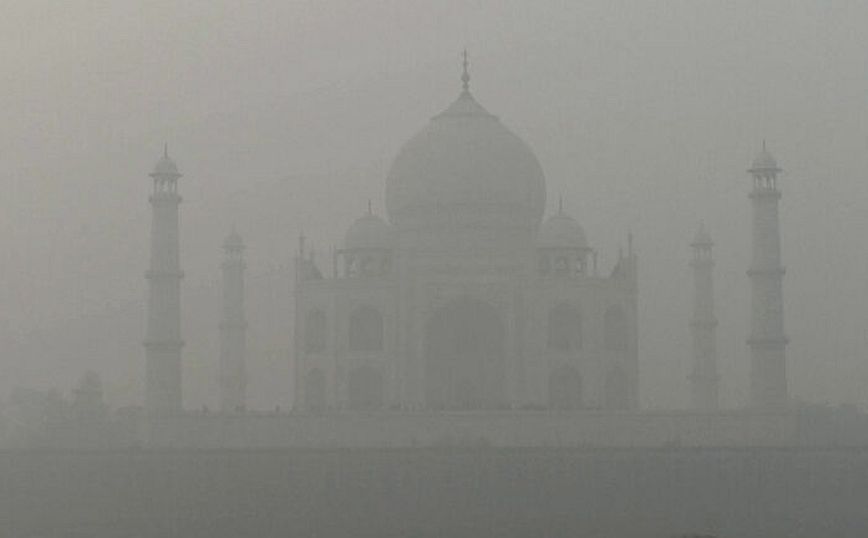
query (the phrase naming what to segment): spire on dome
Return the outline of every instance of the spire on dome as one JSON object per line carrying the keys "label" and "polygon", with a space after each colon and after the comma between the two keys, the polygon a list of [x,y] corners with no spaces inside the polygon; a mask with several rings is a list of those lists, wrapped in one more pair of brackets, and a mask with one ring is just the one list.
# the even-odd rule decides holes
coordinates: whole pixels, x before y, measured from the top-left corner
{"label": "spire on dome", "polygon": [[469,85],[470,79],[469,68],[469,64],[467,51],[466,47],[463,51],[463,72],[461,77],[463,90],[465,92],[469,92]]}

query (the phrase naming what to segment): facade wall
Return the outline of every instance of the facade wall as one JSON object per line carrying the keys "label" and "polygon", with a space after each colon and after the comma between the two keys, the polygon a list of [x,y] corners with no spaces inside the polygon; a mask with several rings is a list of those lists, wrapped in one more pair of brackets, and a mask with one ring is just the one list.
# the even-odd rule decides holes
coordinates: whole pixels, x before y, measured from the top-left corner
{"label": "facade wall", "polygon": [[[621,407],[625,409],[634,409],[638,382],[637,352],[633,343],[636,329],[635,309],[629,281],[625,279],[590,277],[540,279],[531,302],[528,332],[528,375],[532,389],[530,401],[535,405],[546,406],[549,401],[549,383],[551,374],[557,369],[566,366],[575,368],[582,377],[582,407],[589,409],[604,409],[608,407],[606,393],[607,377],[614,371],[622,372],[628,378],[629,400],[623,401]],[[568,305],[578,310],[581,318],[581,349],[566,351],[550,348],[548,341],[551,310],[561,305]],[[611,314],[617,308],[623,315],[623,327],[616,341],[607,336],[607,313]]]}
{"label": "facade wall", "polygon": [[[396,370],[397,322],[394,283],[388,279],[375,277],[359,277],[336,280],[319,280],[307,282],[298,289],[296,299],[295,377],[296,383],[295,399],[297,408],[302,409],[308,408],[305,380],[312,370],[317,369],[324,373],[326,386],[325,397],[325,408],[334,410],[346,408],[348,404],[348,381],[352,372],[359,368],[370,368],[377,372],[383,382],[382,397],[384,407],[394,406],[397,391]],[[375,310],[382,318],[382,348],[374,350],[353,350],[350,345],[350,319],[361,308]],[[309,314],[314,311],[322,312],[325,316],[325,348],[312,350],[306,343]]]}
{"label": "facade wall", "polygon": [[[483,407],[538,409],[552,406],[550,386],[565,369],[581,378],[579,396],[566,405],[570,408],[601,409],[636,409],[638,400],[638,369],[636,301],[634,280],[628,272],[604,278],[585,274],[544,278],[537,273],[536,256],[519,249],[510,257],[489,258],[430,252],[398,251],[394,272],[383,276],[307,280],[299,282],[297,291],[296,340],[296,408],[308,409],[304,378],[316,367],[326,378],[326,407],[334,410],[348,407],[348,377],[355,367],[375,368],[383,376],[383,407],[413,410],[430,407],[426,400],[431,381],[426,377],[427,359],[435,336],[431,324],[441,312],[462,303],[483,304],[490,308],[503,330],[497,370],[485,372],[484,378],[497,384],[501,397]],[[360,352],[349,349],[349,322],[357,308],[375,308],[383,317],[383,351]],[[551,309],[566,305],[577,310],[582,322],[577,341],[581,349],[553,350],[548,341]],[[304,343],[306,318],[314,308],[326,315],[326,348],[312,353]],[[612,319],[619,320],[617,330],[610,327]]]}

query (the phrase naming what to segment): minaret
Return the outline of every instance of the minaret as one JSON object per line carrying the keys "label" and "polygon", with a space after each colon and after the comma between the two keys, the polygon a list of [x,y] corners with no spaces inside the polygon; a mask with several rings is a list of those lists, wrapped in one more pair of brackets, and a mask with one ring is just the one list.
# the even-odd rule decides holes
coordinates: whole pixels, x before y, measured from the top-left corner
{"label": "minaret", "polygon": [[752,230],[753,236],[752,264],[748,272],[751,283],[751,332],[747,342],[751,352],[750,396],[752,406],[759,409],[778,409],[787,406],[788,397],[785,349],[788,341],[784,333],[782,283],[785,271],[781,263],[781,254],[778,209],[781,194],[777,186],[777,178],[781,171],[775,159],[766,149],[764,141],[762,151],[755,159],[749,171],[753,178],[753,189],[750,195],[753,208]]}
{"label": "minaret", "polygon": [[179,413],[182,409],[182,389],[181,352],[183,344],[180,325],[180,283],[183,276],[179,260],[179,206],[181,199],[177,192],[177,181],[181,176],[176,165],[169,157],[165,147],[163,155],[150,175],[153,180],[153,191],[150,197],[152,208],[151,251],[150,267],[146,274],[149,287],[146,338],[144,343],[146,351],[146,383],[145,406],[150,414],[168,414]]}
{"label": "minaret", "polygon": [[470,79],[468,54],[466,49],[464,48],[462,58],[463,56],[463,63],[462,61],[463,70],[461,78],[462,82],[462,87],[463,93],[469,93],[469,85]]}
{"label": "minaret", "polygon": [[243,275],[245,268],[243,253],[245,246],[241,238],[234,229],[225,240],[223,246],[225,257],[222,267],[223,275],[223,312],[220,327],[220,358],[219,369],[220,407],[222,412],[227,413],[244,411],[245,406],[246,374],[245,370],[246,336],[247,325],[244,312],[244,284]]}
{"label": "minaret", "polygon": [[713,271],[714,263],[712,254],[713,242],[703,223],[697,232],[691,245],[693,252],[693,258],[690,263],[693,270],[694,288],[693,314],[690,324],[694,362],[690,377],[692,409],[700,411],[713,411],[719,409],[718,392],[719,388],[717,368],[716,333],[717,320],[714,313]]}

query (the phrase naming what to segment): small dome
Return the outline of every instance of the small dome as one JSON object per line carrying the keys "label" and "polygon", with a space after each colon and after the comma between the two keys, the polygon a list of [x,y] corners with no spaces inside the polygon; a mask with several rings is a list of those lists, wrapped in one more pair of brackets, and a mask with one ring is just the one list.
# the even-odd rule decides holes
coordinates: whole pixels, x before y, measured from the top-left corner
{"label": "small dome", "polygon": [[223,246],[226,249],[243,249],[244,247],[243,239],[234,228],[233,228],[229,235],[228,235],[224,241]]}
{"label": "small dome", "polygon": [[700,226],[695,235],[691,246],[713,246],[713,241],[710,234],[705,227],[704,223],[701,223]]}
{"label": "small dome", "polygon": [[360,249],[389,249],[393,248],[394,242],[394,229],[380,217],[372,213],[368,213],[357,219],[348,230],[345,236],[344,247],[349,250]]}
{"label": "small dome", "polygon": [[776,160],[770,152],[766,148],[765,143],[763,143],[763,147],[761,151],[752,162],[750,172],[758,171],[779,171],[780,169]]}
{"label": "small dome", "polygon": [[539,239],[539,246],[549,248],[564,248],[587,249],[589,248],[586,236],[582,227],[575,219],[561,211],[547,219],[540,228]]}
{"label": "small dome", "polygon": [[155,166],[151,176],[170,176],[181,177],[176,163],[168,156],[167,145],[162,156]]}

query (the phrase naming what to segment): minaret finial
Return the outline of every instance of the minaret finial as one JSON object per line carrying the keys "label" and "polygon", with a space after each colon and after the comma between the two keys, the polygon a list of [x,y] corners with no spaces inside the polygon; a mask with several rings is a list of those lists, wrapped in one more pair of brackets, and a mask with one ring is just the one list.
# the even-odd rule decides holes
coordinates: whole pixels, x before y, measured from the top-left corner
{"label": "minaret finial", "polygon": [[373,214],[372,209],[372,202],[370,198],[368,198],[367,202],[367,206],[368,214],[371,215]]}
{"label": "minaret finial", "polygon": [[762,149],[764,152],[767,151],[766,144],[766,139],[763,139],[762,144]]}
{"label": "minaret finial", "polygon": [[466,47],[463,51],[463,72],[461,78],[464,92],[469,92],[469,84],[470,80],[469,69],[469,64],[467,51]]}
{"label": "minaret finial", "polygon": [[559,195],[558,212],[559,215],[563,215],[564,210],[563,201],[563,194]]}

